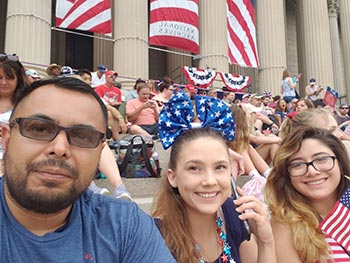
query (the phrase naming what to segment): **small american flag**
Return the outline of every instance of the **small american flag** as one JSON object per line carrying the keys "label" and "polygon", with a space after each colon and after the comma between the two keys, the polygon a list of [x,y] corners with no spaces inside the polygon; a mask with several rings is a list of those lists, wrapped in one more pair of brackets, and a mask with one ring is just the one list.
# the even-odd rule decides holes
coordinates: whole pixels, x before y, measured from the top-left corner
{"label": "small american flag", "polygon": [[320,223],[320,227],[326,236],[334,240],[339,246],[343,248],[344,252],[350,253],[350,210],[349,205],[350,201],[349,196],[350,198],[350,192],[349,187],[342,195],[336,203],[331,211],[325,219]]}

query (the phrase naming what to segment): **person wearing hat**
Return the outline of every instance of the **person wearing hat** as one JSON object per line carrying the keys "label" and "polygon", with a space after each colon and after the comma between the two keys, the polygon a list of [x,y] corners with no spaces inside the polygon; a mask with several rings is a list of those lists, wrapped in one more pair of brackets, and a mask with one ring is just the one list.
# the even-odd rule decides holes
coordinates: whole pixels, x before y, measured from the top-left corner
{"label": "person wearing hat", "polygon": [[97,66],[97,71],[91,73],[92,77],[91,83],[91,87],[95,88],[96,87],[105,83],[106,83],[105,74],[105,73],[107,70],[106,66],[102,64],[101,64]]}
{"label": "person wearing hat", "polygon": [[51,64],[48,68],[47,66],[46,72],[50,79],[51,78],[55,78],[59,76],[60,74],[61,76],[61,68],[63,68],[59,65],[55,63]]}
{"label": "person wearing hat", "polygon": [[315,101],[320,98],[319,97],[319,96],[322,90],[322,87],[316,84],[316,80],[313,78],[311,78],[308,85],[305,88],[305,93],[306,95],[310,100]]}
{"label": "person wearing hat", "polygon": [[122,102],[122,94],[120,89],[116,87],[115,86],[116,79],[118,75],[118,73],[111,70],[110,70],[105,73],[105,77],[106,81],[105,83],[96,87],[95,88],[95,92],[109,104],[113,106],[117,106],[121,104]]}
{"label": "person wearing hat", "polygon": [[41,77],[37,71],[33,69],[27,69],[25,72],[25,73],[27,77],[27,82],[29,85],[36,81],[40,80],[41,78]]}

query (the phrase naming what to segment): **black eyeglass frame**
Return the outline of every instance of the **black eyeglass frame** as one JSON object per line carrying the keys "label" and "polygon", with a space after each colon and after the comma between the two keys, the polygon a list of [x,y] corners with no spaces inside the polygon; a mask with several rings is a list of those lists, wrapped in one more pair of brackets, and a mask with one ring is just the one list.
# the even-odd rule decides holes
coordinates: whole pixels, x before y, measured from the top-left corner
{"label": "black eyeglass frame", "polygon": [[[334,156],[328,155],[330,156],[325,156],[317,158],[309,162],[299,162],[299,164],[301,163],[305,165],[306,165],[305,172],[303,174],[297,175],[292,175],[289,169],[290,169],[290,165],[287,166],[287,170],[288,170],[290,176],[293,177],[297,177],[304,176],[308,171],[310,165],[316,170],[322,172],[326,172],[332,170],[335,166],[335,161],[337,158],[338,157]],[[326,170],[319,170],[316,166],[315,168],[314,162],[319,160],[323,158],[331,158],[333,162],[332,167]]]}
{"label": "black eyeglass frame", "polygon": [[[17,124],[19,125],[19,130],[21,135],[24,137],[36,140],[49,142],[54,140],[56,138],[60,131],[64,131],[66,134],[67,139],[70,145],[71,145],[83,148],[96,148],[99,144],[101,142],[105,142],[106,140],[106,135],[103,133],[92,128],[75,126],[65,127],[59,125],[53,121],[41,118],[31,117],[20,117],[10,121],[9,125],[11,129],[12,128]],[[55,129],[55,130],[51,135],[49,138],[43,138],[32,136],[31,136],[24,131],[24,122],[28,120],[34,120],[53,125]],[[70,132],[75,129],[85,129],[90,131],[95,132],[98,137],[95,144],[91,145],[83,145],[74,143],[71,138],[71,134]]]}

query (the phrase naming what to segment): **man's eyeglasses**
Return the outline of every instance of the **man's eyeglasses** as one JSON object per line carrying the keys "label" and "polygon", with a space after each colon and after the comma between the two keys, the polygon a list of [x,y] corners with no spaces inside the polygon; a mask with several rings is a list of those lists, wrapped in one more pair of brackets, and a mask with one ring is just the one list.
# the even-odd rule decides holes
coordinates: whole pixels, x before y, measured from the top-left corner
{"label": "man's eyeglasses", "polygon": [[18,124],[20,133],[24,137],[36,140],[49,142],[55,139],[55,138],[60,131],[65,131],[69,144],[83,148],[96,148],[102,140],[103,143],[106,139],[105,134],[96,130],[92,128],[79,126],[63,127],[50,120],[43,119],[41,118],[30,117],[26,118],[16,118],[9,123],[11,128]]}
{"label": "man's eyeglasses", "polygon": [[307,162],[295,162],[290,164],[287,168],[287,169],[289,173],[292,177],[302,176],[306,174],[310,165],[316,170],[321,172],[325,172],[330,170],[334,168],[335,164],[335,161],[336,157],[334,156],[324,156],[314,159],[313,161]]}
{"label": "man's eyeglasses", "polygon": [[348,110],[350,108],[346,107],[342,107],[339,109],[344,109]]}
{"label": "man's eyeglasses", "polygon": [[11,54],[1,53],[0,56],[0,61],[6,60],[7,59],[11,61],[19,61],[19,59],[17,55],[15,54]]}

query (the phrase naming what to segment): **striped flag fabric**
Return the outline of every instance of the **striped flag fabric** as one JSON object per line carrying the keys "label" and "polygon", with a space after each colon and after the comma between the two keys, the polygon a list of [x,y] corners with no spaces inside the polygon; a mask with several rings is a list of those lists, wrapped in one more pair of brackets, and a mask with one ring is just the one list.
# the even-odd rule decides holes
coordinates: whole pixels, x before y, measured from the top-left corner
{"label": "striped flag fabric", "polygon": [[255,12],[253,2],[253,0],[227,0],[226,4],[227,10],[227,23],[228,35],[229,59],[230,63],[239,65],[243,67],[255,67],[255,68],[259,66],[258,54],[256,40],[255,17]]}
{"label": "striped flag fabric", "polygon": [[336,102],[338,98],[338,92],[330,87],[328,86],[327,86],[323,101],[326,105],[331,106],[333,109],[335,106]]}
{"label": "striped flag fabric", "polygon": [[103,34],[111,36],[112,32],[111,7],[110,0],[88,0],[90,1],[82,0],[57,0],[56,5],[56,27],[62,28],[73,29],[92,32]]}
{"label": "striped flag fabric", "polygon": [[153,45],[177,48],[191,52],[195,54],[199,54],[199,33],[198,10],[198,0],[150,0],[150,21],[149,40],[149,44]]}
{"label": "striped flag fabric", "polygon": [[[324,220],[320,224],[320,228],[326,236],[334,255],[335,256],[340,254],[347,255],[347,260],[349,260],[350,248],[350,205],[350,192],[349,187],[342,195],[336,203],[332,210]],[[343,262],[350,262],[348,261],[340,261]],[[333,242],[329,242],[330,239]]]}

